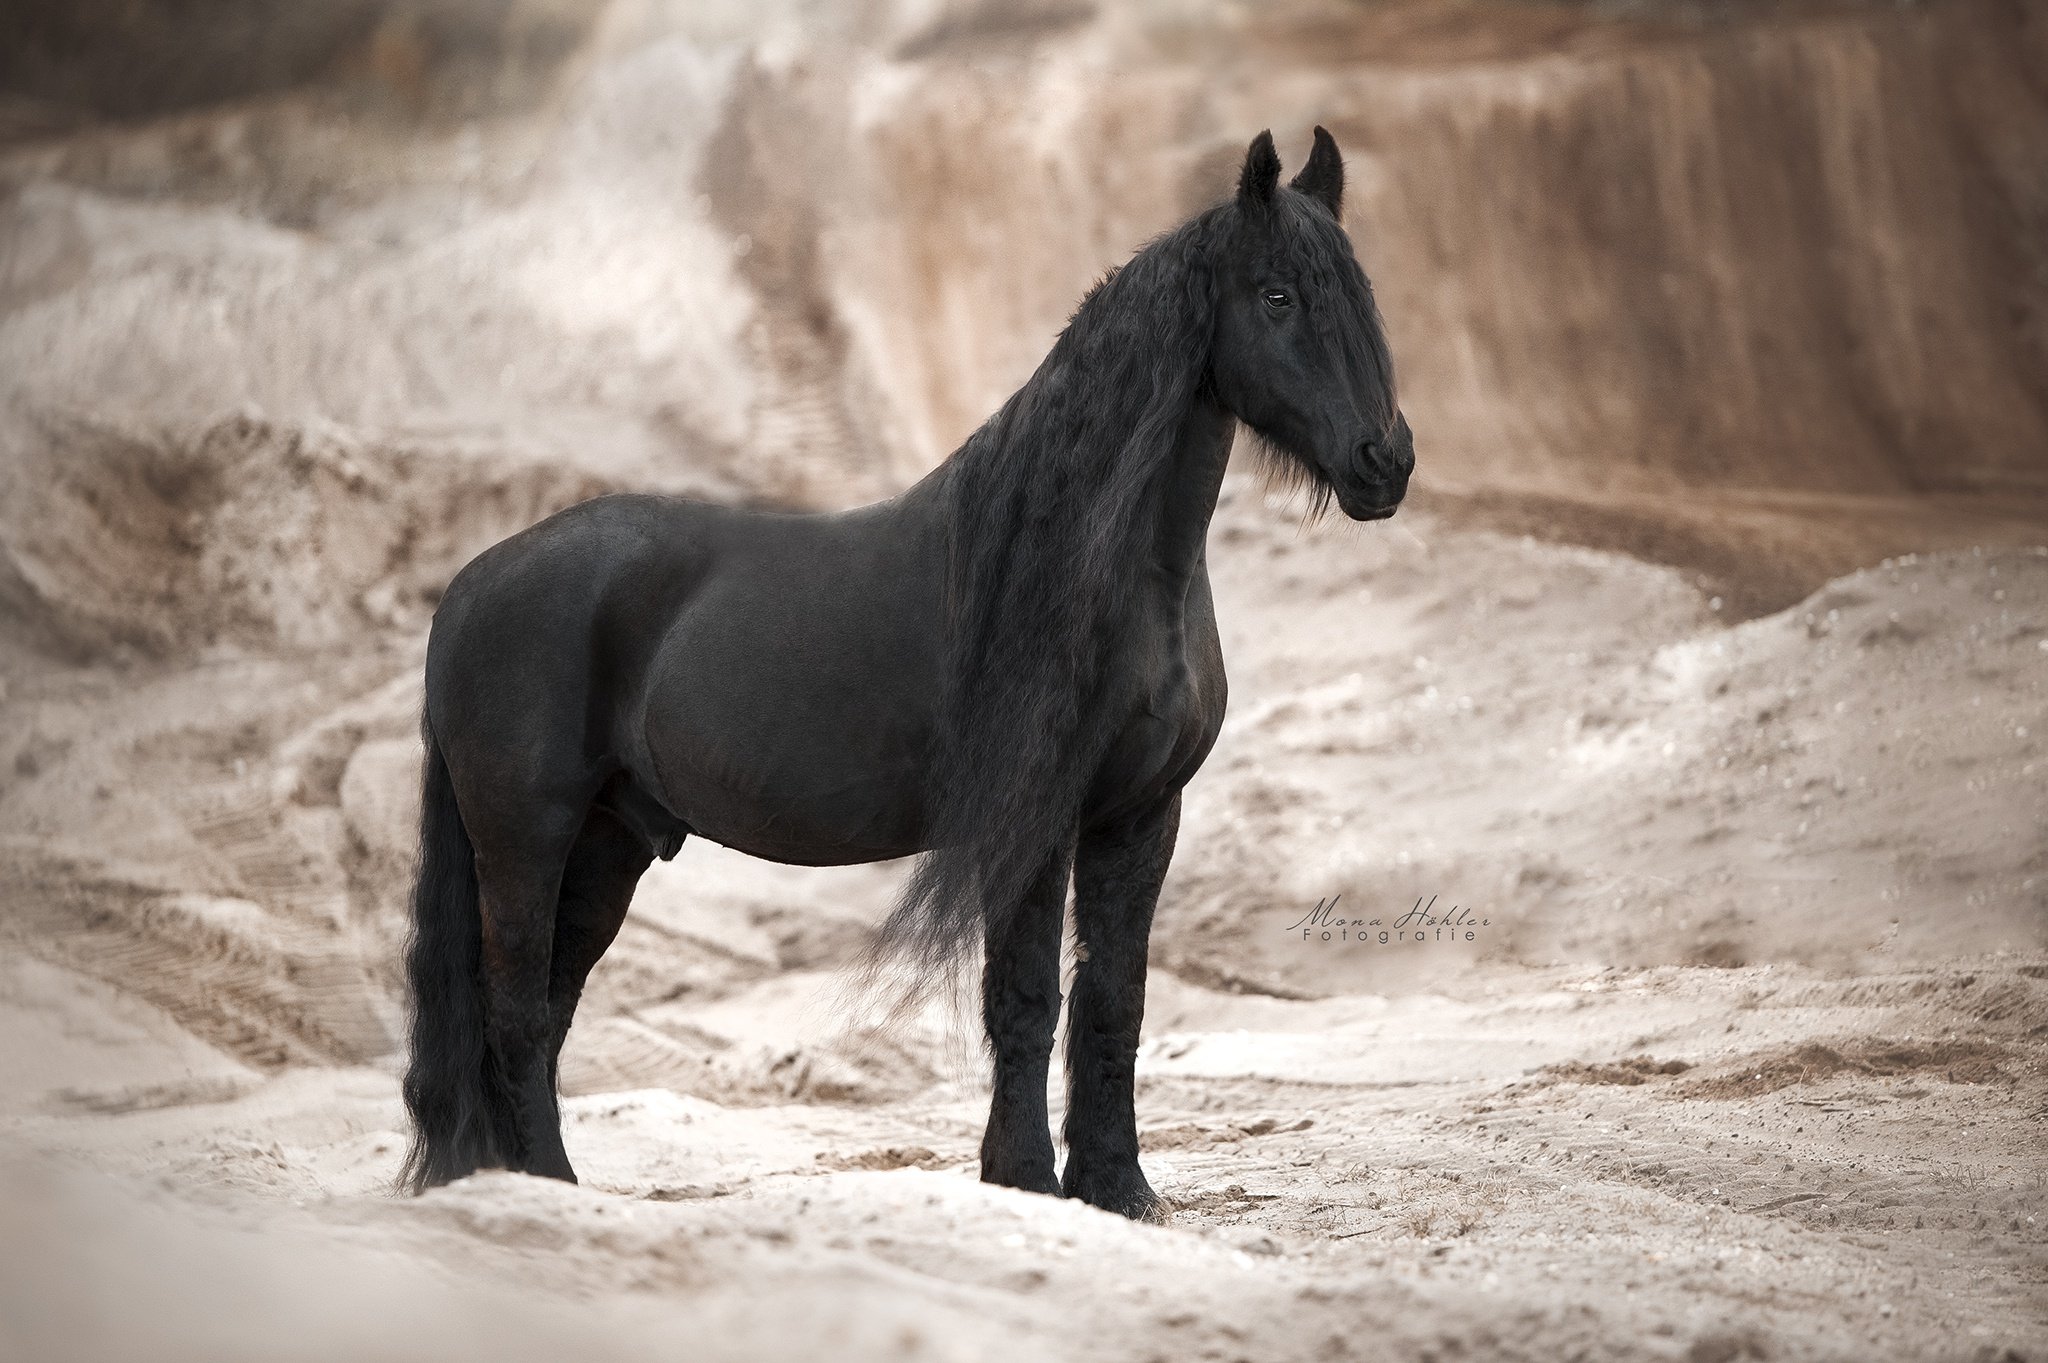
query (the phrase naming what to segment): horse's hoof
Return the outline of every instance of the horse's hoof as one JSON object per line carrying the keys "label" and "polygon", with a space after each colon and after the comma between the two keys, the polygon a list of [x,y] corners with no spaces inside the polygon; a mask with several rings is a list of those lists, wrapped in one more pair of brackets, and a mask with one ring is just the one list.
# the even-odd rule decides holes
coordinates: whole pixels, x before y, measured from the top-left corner
{"label": "horse's hoof", "polygon": [[519,1171],[534,1177],[544,1178],[579,1185],[579,1179],[568,1159],[564,1155],[556,1158],[534,1158],[517,1167]]}
{"label": "horse's hoof", "polygon": [[1070,1165],[1061,1191],[1064,1196],[1137,1221],[1164,1225],[1171,1220],[1172,1204],[1152,1189],[1140,1170],[1135,1165],[1092,1172],[1084,1169],[1077,1171]]}

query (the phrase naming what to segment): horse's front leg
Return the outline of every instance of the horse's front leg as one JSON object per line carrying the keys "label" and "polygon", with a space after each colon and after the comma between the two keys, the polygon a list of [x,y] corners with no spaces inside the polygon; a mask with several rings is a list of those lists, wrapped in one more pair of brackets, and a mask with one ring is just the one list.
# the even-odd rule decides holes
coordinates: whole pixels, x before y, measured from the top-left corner
{"label": "horse's front leg", "polygon": [[1157,1219],[1164,1207],[1141,1171],[1134,1108],[1134,1069],[1143,1012],[1149,932],[1158,894],[1173,852],[1181,803],[1177,792],[1143,814],[1111,828],[1085,834],[1078,844],[1075,873],[1078,960],[1070,1009],[1067,1048],[1069,1099],[1064,1131],[1069,1153],[1062,1185],[1063,1194],[1136,1219]]}
{"label": "horse's front leg", "polygon": [[1070,854],[1064,850],[1037,876],[1009,913],[992,915],[987,934],[982,1013],[994,1061],[993,1097],[981,1152],[982,1181],[1053,1195],[1059,1195],[1047,1105],[1048,1071],[1060,1000],[1060,949]]}

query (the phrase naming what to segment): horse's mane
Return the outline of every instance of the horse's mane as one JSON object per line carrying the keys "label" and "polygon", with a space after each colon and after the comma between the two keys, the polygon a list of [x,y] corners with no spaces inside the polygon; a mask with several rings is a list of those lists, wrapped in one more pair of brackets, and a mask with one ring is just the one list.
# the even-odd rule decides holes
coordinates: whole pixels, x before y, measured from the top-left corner
{"label": "horse's mane", "polygon": [[1151,544],[1161,498],[1145,494],[1165,467],[1207,375],[1215,303],[1211,256],[1226,204],[1153,241],[1090,291],[1032,378],[950,458],[945,487],[950,503],[947,689],[926,813],[932,844],[876,940],[874,956],[908,956],[924,985],[934,984],[981,942],[988,915],[1007,911],[1041,873],[1064,873],[1086,787],[1111,736],[1090,710],[1103,655],[1131,587],[1130,554]]}

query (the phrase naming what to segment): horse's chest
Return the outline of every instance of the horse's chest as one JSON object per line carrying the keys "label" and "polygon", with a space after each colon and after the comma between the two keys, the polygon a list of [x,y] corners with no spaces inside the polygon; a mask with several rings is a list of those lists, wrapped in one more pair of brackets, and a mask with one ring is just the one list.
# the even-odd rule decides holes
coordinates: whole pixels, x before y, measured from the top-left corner
{"label": "horse's chest", "polygon": [[1097,812],[1111,813],[1148,804],[1185,784],[1199,767],[1219,734],[1225,710],[1226,684],[1213,620],[1205,589],[1187,611],[1171,616],[1156,616],[1132,628],[1123,664],[1104,689],[1102,701],[1115,717],[1115,730],[1090,799]]}

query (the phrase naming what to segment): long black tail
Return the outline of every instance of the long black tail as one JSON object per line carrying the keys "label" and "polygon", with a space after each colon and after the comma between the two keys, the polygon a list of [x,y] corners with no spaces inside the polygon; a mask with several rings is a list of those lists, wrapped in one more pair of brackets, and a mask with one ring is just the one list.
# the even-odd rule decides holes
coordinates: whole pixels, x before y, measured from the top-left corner
{"label": "long black tail", "polygon": [[493,1110],[499,1107],[487,1044],[479,972],[481,924],[473,850],[457,806],[446,761],[430,728],[423,723],[426,751],[423,778],[420,845],[407,964],[411,1011],[410,1060],[402,1091],[413,1124],[413,1139],[399,1178],[399,1188],[415,1193],[465,1176],[479,1168],[502,1165]]}

